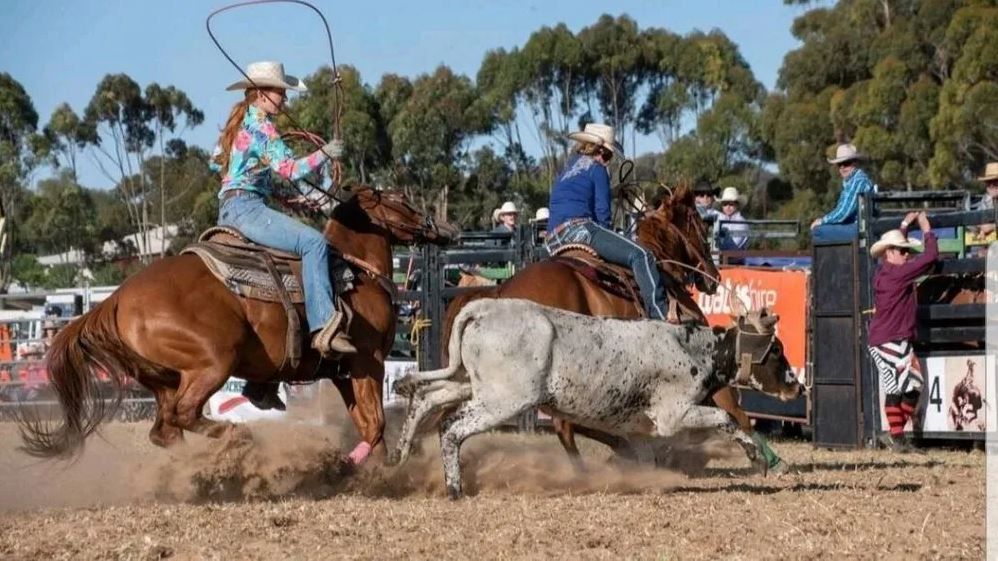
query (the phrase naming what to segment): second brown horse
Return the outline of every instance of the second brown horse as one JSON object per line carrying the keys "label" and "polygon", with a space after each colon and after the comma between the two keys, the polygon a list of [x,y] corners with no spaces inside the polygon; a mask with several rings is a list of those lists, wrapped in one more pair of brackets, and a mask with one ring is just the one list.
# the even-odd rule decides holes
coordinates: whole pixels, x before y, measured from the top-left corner
{"label": "second brown horse", "polygon": [[[642,317],[642,311],[629,299],[605,290],[572,268],[555,260],[547,260],[531,264],[499,286],[487,287],[459,296],[448,307],[442,340],[447,341],[452,320],[466,303],[479,298],[521,298],[552,307],[589,315],[636,319]],[[682,287],[693,268],[693,281],[701,292],[712,294],[716,291],[719,273],[710,256],[705,225],[696,210],[692,193],[687,187],[681,187],[642,218],[637,227],[637,240],[659,259],[665,272],[673,283],[672,298],[687,296]],[[628,450],[627,443],[599,431],[575,426],[554,417],[554,429],[564,448],[579,467],[583,464],[573,435],[577,432],[604,443],[621,452]],[[754,461],[773,454],[764,440],[755,435],[750,419],[740,406],[734,389],[726,386],[712,395],[712,402],[733,416],[742,431],[753,437],[760,448]],[[695,320],[706,323],[698,308],[692,311],[699,316]]]}

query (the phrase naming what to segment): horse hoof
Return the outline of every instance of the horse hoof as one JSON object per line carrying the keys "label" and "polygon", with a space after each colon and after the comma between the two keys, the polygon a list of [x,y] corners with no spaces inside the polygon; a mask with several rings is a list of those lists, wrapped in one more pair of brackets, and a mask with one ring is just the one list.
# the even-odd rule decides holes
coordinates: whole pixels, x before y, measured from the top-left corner
{"label": "horse hoof", "polygon": [[348,454],[348,459],[351,464],[358,466],[364,462],[369,456],[372,450],[372,446],[366,441],[362,441]]}

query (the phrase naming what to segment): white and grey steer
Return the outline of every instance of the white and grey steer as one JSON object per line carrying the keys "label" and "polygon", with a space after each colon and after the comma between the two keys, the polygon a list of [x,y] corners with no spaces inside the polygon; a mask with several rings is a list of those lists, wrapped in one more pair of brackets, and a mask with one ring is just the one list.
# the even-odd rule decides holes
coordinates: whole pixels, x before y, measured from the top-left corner
{"label": "white and grey steer", "polygon": [[450,365],[444,369],[415,373],[400,379],[394,390],[412,398],[394,459],[405,462],[420,424],[432,413],[447,409],[439,429],[447,490],[454,499],[462,494],[458,449],[467,437],[493,428],[536,406],[576,423],[633,439],[669,436],[684,428],[723,428],[753,456],[756,449],[750,438],[742,433],[723,410],[699,405],[711,391],[736,381],[782,399],[792,399],[801,393],[773,329],[778,316],[755,312],[741,316],[731,328],[674,325],[660,321],[599,318],[563,311],[516,299],[488,299],[470,303],[456,318],[449,342]]}

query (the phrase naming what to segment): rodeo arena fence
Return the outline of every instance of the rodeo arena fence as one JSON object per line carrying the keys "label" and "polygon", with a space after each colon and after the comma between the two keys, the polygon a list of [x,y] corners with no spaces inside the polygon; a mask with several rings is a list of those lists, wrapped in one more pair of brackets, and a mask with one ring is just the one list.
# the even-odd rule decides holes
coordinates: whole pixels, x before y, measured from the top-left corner
{"label": "rodeo arena fence", "polygon": [[[887,425],[881,409],[882,398],[878,376],[867,351],[866,338],[872,303],[872,277],[876,266],[867,249],[886,230],[896,228],[905,211],[925,210],[940,241],[940,261],[929,278],[936,291],[920,295],[918,356],[923,360],[925,387],[915,424],[905,429],[924,439],[983,439],[987,411],[995,402],[994,364],[985,355],[984,259],[968,234],[968,226],[996,222],[995,211],[967,211],[970,194],[964,191],[876,193],[861,200],[859,238],[847,242],[814,244],[809,251],[796,250],[802,227],[798,221],[745,220],[750,247],[792,244],[793,250],[718,250],[726,222],[713,224],[712,252],[721,272],[721,285],[715,295],[694,293],[695,299],[712,325],[727,325],[730,320],[727,294],[730,290],[758,307],[766,306],[781,317],[777,330],[795,373],[808,390],[794,401],[782,402],[748,388],[739,388],[742,405],[754,418],[810,431],[815,445],[827,447],[857,447],[871,444]],[[395,254],[395,281],[399,289],[397,304],[399,319],[394,348],[386,364],[384,392],[386,408],[404,406],[391,392],[393,382],[409,370],[440,368],[444,320],[449,302],[472,287],[458,286],[462,277],[474,277],[478,283],[501,283],[526,266],[547,256],[543,243],[544,223],[521,224],[511,233],[464,232],[457,243],[448,247],[399,248]],[[0,296],[0,419],[11,420],[24,403],[53,414],[59,406],[49,388],[44,359],[46,343],[56,330],[106,297],[115,287]],[[239,394],[243,382],[234,378],[209,402],[207,414],[239,421],[273,416],[272,412],[240,413],[240,409],[252,408]],[[128,421],[154,417],[154,399],[137,384],[127,389],[118,419]],[[531,432],[548,421],[534,411],[518,419],[515,429]],[[280,393],[288,400],[313,397],[314,387],[287,386]]]}

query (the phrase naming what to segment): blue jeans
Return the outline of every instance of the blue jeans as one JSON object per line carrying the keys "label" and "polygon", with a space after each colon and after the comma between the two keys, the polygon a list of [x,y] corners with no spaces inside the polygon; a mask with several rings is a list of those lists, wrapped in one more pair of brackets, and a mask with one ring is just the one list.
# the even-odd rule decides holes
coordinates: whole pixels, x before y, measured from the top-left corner
{"label": "blue jeans", "polygon": [[584,244],[589,246],[602,258],[611,263],[630,267],[634,275],[641,294],[647,316],[656,319],[665,319],[668,306],[663,282],[654,257],[649,251],[632,241],[589,220],[571,223],[549,236],[546,243],[550,252],[565,244]]}
{"label": "blue jeans", "polygon": [[858,237],[858,223],[855,222],[850,224],[823,224],[812,230],[812,241],[825,243],[834,242],[848,242]]}
{"label": "blue jeans", "polygon": [[219,211],[218,225],[235,227],[253,242],[284,251],[296,253],[302,257],[302,272],[307,324],[313,334],[325,325],[335,312],[329,265],[329,250],[327,242],[321,233],[289,216],[268,207],[263,198],[255,194],[242,191],[235,196],[223,201]]}

